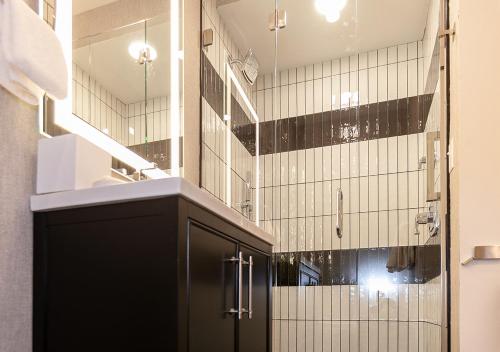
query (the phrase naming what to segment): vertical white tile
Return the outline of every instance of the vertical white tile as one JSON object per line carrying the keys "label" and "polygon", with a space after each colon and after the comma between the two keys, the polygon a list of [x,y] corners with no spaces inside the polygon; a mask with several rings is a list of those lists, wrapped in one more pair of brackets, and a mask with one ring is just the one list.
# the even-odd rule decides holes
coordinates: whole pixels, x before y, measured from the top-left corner
{"label": "vertical white tile", "polygon": [[[368,210],[369,204],[369,186],[368,177],[363,177],[359,178],[359,190],[357,194],[356,194],[359,198],[358,200],[354,200],[354,198],[351,202],[351,206],[352,208],[352,204],[357,204],[359,201],[359,211],[362,212],[367,212]],[[354,208],[355,209],[351,209],[351,211],[358,211],[358,209]]]}
{"label": "vertical white tile", "polygon": [[410,234],[409,233],[409,212],[406,208],[405,210],[398,210],[398,225],[399,243],[397,243],[401,246],[407,246],[408,244]]}
{"label": "vertical white tile", "polygon": [[378,176],[374,175],[375,176],[369,176],[369,211],[378,211],[378,192],[379,188],[378,181]]}
{"label": "vertical white tile", "polygon": [[359,71],[359,78],[358,76],[359,82],[358,89],[359,105],[364,105],[368,103],[369,101],[369,93],[368,89],[369,84],[368,79],[368,71],[365,69]]}
{"label": "vertical white tile", "polygon": [[418,173],[419,172],[415,171],[413,172],[409,172],[408,175],[408,207],[411,208],[417,208],[418,206],[418,186],[419,188],[418,179]]}
{"label": "vertical white tile", "polygon": [[377,66],[378,66],[378,58],[377,56],[378,54],[376,50],[372,51],[371,50],[368,54],[368,67],[373,68]]}
{"label": "vertical white tile", "polygon": [[332,110],[332,78],[329,76],[322,79],[322,111],[328,111]]}
{"label": "vertical white tile", "polygon": [[387,140],[387,146],[388,168],[388,172],[391,173],[396,173],[398,170],[398,137],[389,137]]}
{"label": "vertical white tile", "polygon": [[401,209],[407,209],[408,207],[408,173],[399,173],[397,178],[398,188],[397,192],[398,194],[398,208]]}
{"label": "vertical white tile", "polygon": [[389,65],[388,66],[388,78],[387,83],[388,87],[387,94],[387,99],[389,100],[393,100],[398,98],[398,65],[394,63]]}
{"label": "vertical white tile", "polygon": [[385,66],[380,66],[378,67],[377,76],[378,88],[377,92],[378,96],[378,102],[382,102],[388,100],[388,66],[383,65]]}
{"label": "vertical white tile", "polygon": [[368,71],[368,103],[372,104],[377,102],[378,100],[378,72],[377,67],[371,67]]}
{"label": "vertical white tile", "polygon": [[340,60],[340,65],[341,73],[345,73],[349,72],[350,65],[349,62],[349,57],[342,57]]}
{"label": "vertical white tile", "polygon": [[304,248],[308,251],[312,251],[316,249],[314,249],[315,241],[315,224],[314,217],[310,216],[311,217],[306,217],[305,222],[305,228],[306,234],[305,238],[306,242],[306,248]]}
{"label": "vertical white tile", "polygon": [[368,68],[368,53],[366,52],[364,53],[360,53],[358,56],[358,60],[359,70],[366,69]]}
{"label": "vertical white tile", "polygon": [[305,77],[306,81],[313,80],[314,78],[314,69],[313,65],[307,65],[305,68]]}
{"label": "vertical white tile", "polygon": [[330,61],[324,61],[322,64],[322,77],[328,77],[332,75],[332,62]]}
{"label": "vertical white tile", "polygon": [[306,151],[304,150],[298,150],[297,153],[297,182],[301,183],[306,181]]}
{"label": "vertical white tile", "polygon": [[318,113],[323,111],[323,80],[321,79],[315,79],[313,85],[313,111],[314,113]]}
{"label": "vertical white tile", "polygon": [[311,81],[306,81],[305,86],[306,102],[305,108],[305,112],[306,114],[310,114],[314,113],[314,83],[311,79]]}
{"label": "vertical white tile", "polygon": [[332,77],[332,89],[331,96],[332,110],[336,110],[340,109],[341,99],[341,77],[340,75],[336,75]]}
{"label": "vertical white tile", "polygon": [[403,135],[405,136],[398,136],[397,139],[397,156],[398,154],[397,168],[398,172],[406,172],[408,169],[408,142],[407,135]]}
{"label": "vertical white tile", "polygon": [[407,136],[408,140],[408,170],[410,171],[414,171],[418,170],[419,159],[419,155],[418,134],[410,134]]}
{"label": "vertical white tile", "polygon": [[398,58],[398,50],[397,46],[392,46],[394,47],[389,47],[387,50],[387,63],[389,64],[396,63]]}
{"label": "vertical white tile", "polygon": [[388,226],[389,230],[388,234],[389,236],[388,241],[388,245],[391,246],[398,246],[399,242],[398,233],[398,214],[397,210],[390,210],[388,213]]}
{"label": "vertical white tile", "polygon": [[398,63],[398,71],[397,75],[398,89],[398,98],[404,98],[408,96],[408,63],[405,61]]}
{"label": "vertical white tile", "polygon": [[402,45],[398,45],[397,50],[398,60],[399,62],[408,60],[408,51],[407,44],[400,44]]}
{"label": "vertical white tile", "polygon": [[[378,162],[379,160],[378,168],[378,172],[379,174],[383,174],[388,173],[388,139],[386,138],[382,138],[384,139],[379,139],[377,144],[378,150]],[[371,170],[370,174],[374,174]],[[370,151],[372,150],[371,148]]]}
{"label": "vertical white tile", "polygon": [[[369,171],[369,167],[370,161],[372,161],[370,157],[372,156],[371,151],[372,150],[369,150],[369,142],[373,142],[374,143],[370,143],[370,146],[375,145],[376,145],[376,140],[371,140],[373,141],[363,141],[359,142],[359,175],[362,176],[367,176]],[[375,162],[377,161],[375,156]],[[375,152],[376,154],[376,149]]]}
{"label": "vertical white tile", "polygon": [[315,149],[306,149],[305,152],[305,169],[306,179],[305,177],[306,182],[314,182],[315,178]]}
{"label": "vertical white tile", "polygon": [[296,84],[292,84],[288,86],[288,115],[289,117],[293,117],[297,116],[297,86]]}
{"label": "vertical white tile", "polygon": [[349,153],[350,177],[358,177],[359,175],[359,145],[358,141],[353,143],[349,143]]}
{"label": "vertical white tile", "polygon": [[297,83],[297,116],[305,115],[306,113],[306,87],[304,82],[299,82],[301,83]]}
{"label": "vertical white tile", "polygon": [[333,59],[332,62],[332,75],[339,75],[341,72],[341,66],[340,59]]}
{"label": "vertical white tile", "polygon": [[417,59],[413,59],[413,60],[408,61],[408,96],[410,97],[417,96],[418,94],[418,66]]}
{"label": "vertical white tile", "polygon": [[341,144],[340,147],[340,177],[343,178],[349,178],[350,176],[349,169],[350,171],[350,166],[349,162],[350,158],[349,151],[349,144]]}
{"label": "vertical white tile", "polygon": [[[309,150],[313,151],[314,163],[314,180],[315,182],[319,182],[323,180],[323,162],[324,158],[323,153],[323,148],[319,147],[321,148],[317,148],[309,149]],[[307,152],[306,155],[307,157]]]}

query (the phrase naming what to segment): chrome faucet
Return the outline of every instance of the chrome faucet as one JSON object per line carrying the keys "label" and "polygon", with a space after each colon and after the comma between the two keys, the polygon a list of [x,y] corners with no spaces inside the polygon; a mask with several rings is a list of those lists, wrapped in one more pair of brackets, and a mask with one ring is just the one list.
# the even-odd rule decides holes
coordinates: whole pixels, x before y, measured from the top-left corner
{"label": "chrome faucet", "polygon": [[247,180],[244,184],[243,195],[244,193],[244,198],[241,202],[237,204],[240,208],[242,212],[243,215],[249,218],[250,218],[251,213],[253,210],[253,205],[251,199],[251,176],[248,172],[247,175]]}
{"label": "chrome faucet", "polygon": [[426,212],[416,214],[415,219],[414,235],[420,235],[419,225],[428,225],[430,237],[434,236],[438,233],[440,226],[440,221],[439,214],[436,207],[435,209],[431,204],[428,211]]}

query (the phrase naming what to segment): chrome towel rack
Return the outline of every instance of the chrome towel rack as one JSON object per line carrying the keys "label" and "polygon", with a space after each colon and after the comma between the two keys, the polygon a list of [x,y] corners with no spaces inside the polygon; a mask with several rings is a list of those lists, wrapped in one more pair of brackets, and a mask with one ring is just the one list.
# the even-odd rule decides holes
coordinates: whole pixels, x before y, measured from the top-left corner
{"label": "chrome towel rack", "polygon": [[496,245],[490,245],[488,246],[475,246],[474,249],[474,253],[473,257],[469,258],[461,263],[463,264],[461,265],[466,265],[474,261],[483,260],[500,260],[500,246]]}

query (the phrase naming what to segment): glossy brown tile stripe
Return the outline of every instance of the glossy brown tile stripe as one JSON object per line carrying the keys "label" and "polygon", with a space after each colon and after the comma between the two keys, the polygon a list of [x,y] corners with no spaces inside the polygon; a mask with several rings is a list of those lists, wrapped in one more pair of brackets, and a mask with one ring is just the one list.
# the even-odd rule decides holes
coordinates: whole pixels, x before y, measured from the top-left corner
{"label": "glossy brown tile stripe", "polygon": [[[162,140],[130,146],[127,147],[129,149],[143,158],[149,161],[156,163],[160,169],[165,170],[170,168],[171,158],[171,139]],[[129,174],[132,174],[135,170],[124,163],[114,158],[112,159],[112,167],[115,169],[126,168]],[[183,137],[180,137],[179,142],[179,159],[180,165],[182,168],[183,154]]]}
{"label": "glossy brown tile stripe", "polygon": [[322,286],[339,285],[366,285],[373,277],[395,284],[423,284],[440,275],[440,245],[424,245],[422,246],[406,246],[320,251],[288,252],[277,253],[273,254],[273,286],[313,286],[318,285]]}
{"label": "glossy brown tile stripe", "polygon": [[[260,133],[260,154],[263,155],[368,140],[391,137],[423,132],[432,102],[433,93],[393,100],[295,117],[263,122],[259,123]],[[202,65],[203,72],[202,95],[221,120],[223,115],[223,93],[224,83],[204,54]],[[234,97],[232,101],[232,130],[235,135],[246,148],[251,155],[255,155],[255,125],[250,120]]]}

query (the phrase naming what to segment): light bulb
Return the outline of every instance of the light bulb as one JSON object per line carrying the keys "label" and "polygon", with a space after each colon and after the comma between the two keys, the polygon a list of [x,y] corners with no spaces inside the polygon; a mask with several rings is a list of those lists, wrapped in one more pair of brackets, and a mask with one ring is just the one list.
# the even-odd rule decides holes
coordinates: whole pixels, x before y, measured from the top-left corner
{"label": "light bulb", "polygon": [[333,12],[326,15],[325,14],[326,19],[329,23],[333,23],[337,21],[340,17],[340,13],[338,12]]}
{"label": "light bulb", "polygon": [[323,15],[324,15],[328,22],[332,23],[337,21],[340,17],[340,11],[345,7],[347,0],[315,0],[315,6],[317,11]]}
{"label": "light bulb", "polygon": [[150,45],[143,42],[137,41],[131,43],[128,48],[129,55],[135,60],[141,63],[144,63],[144,61],[151,62],[157,58],[157,51]]}

